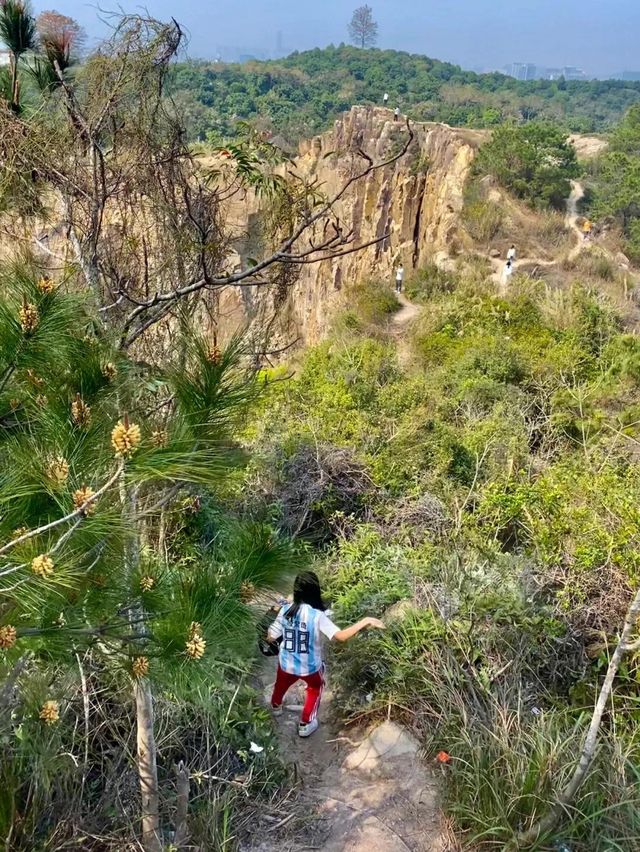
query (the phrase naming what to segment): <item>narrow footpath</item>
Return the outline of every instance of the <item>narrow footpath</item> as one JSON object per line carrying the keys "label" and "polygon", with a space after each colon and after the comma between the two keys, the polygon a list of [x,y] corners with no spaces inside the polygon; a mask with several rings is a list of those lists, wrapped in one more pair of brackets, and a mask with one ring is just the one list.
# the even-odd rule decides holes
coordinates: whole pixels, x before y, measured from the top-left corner
{"label": "narrow footpath", "polygon": [[[325,691],[319,715],[321,726],[309,739],[302,739],[296,734],[304,687],[294,687],[288,695],[283,716],[275,720],[282,756],[294,768],[300,787],[300,797],[293,809],[305,815],[306,819],[292,819],[287,827],[272,837],[256,836],[242,852],[298,852],[302,850],[321,849],[325,852],[455,852],[457,846],[448,837],[437,802],[438,782],[422,758],[418,741],[394,722],[385,721],[369,729],[341,731],[332,722],[332,699],[330,690]],[[266,660],[262,678],[265,700],[269,700],[275,672],[275,661]]]}

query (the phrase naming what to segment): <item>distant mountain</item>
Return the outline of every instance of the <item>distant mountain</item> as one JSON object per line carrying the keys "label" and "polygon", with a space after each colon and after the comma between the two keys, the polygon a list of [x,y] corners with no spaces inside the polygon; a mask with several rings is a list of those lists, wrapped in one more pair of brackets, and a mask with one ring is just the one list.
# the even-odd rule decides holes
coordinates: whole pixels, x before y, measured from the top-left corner
{"label": "distant mountain", "polygon": [[603,132],[616,123],[631,104],[640,101],[640,81],[611,80],[601,81],[536,80],[520,81],[499,73],[479,74],[428,57],[389,50],[365,50],[343,45],[297,53],[276,61],[252,61],[241,65],[196,61],[175,65],[172,82],[174,98],[187,114],[193,138],[233,135],[236,119],[248,119],[292,142],[328,128],[337,116],[355,104],[381,103],[384,92],[389,93],[389,107],[397,106],[415,120],[444,122],[458,126],[490,127],[507,120],[549,119],[563,124],[567,130],[577,132]]}

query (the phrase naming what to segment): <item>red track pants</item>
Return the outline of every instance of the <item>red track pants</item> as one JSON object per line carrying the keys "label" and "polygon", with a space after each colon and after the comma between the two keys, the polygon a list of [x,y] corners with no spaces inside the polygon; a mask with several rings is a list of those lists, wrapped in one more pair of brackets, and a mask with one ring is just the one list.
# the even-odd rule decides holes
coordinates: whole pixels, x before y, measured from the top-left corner
{"label": "red track pants", "polygon": [[299,680],[303,680],[306,684],[306,696],[303,710],[301,716],[301,723],[306,724],[316,718],[324,685],[324,667],[313,674],[300,676],[286,672],[278,665],[276,680],[271,700],[272,707],[276,708],[280,706],[288,689]]}

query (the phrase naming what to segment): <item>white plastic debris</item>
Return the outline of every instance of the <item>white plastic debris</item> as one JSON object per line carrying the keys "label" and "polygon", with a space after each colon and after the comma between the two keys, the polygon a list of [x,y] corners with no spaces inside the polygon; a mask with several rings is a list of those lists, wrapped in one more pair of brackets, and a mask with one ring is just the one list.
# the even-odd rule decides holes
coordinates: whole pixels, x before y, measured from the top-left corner
{"label": "white plastic debris", "polygon": [[254,742],[252,740],[250,743],[250,751],[257,754],[263,752],[264,750],[265,749]]}

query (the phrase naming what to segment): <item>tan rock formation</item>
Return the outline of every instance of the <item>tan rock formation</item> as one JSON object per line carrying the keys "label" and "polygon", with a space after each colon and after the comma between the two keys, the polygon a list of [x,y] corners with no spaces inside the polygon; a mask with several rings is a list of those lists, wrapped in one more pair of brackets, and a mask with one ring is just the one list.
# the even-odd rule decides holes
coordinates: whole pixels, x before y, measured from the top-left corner
{"label": "tan rock formation", "polygon": [[[345,290],[350,283],[372,276],[388,280],[391,287],[394,267],[401,261],[407,273],[429,260],[443,262],[456,251],[464,184],[481,135],[473,131],[458,130],[442,124],[411,124],[415,137],[408,151],[401,159],[353,184],[339,203],[339,214],[346,227],[353,227],[356,245],[387,237],[362,251],[304,267],[299,280],[289,291],[273,328],[280,343],[300,337],[304,344],[314,344],[326,334],[332,313],[345,301]],[[317,176],[327,197],[335,194],[349,177],[363,169],[364,162],[357,152],[360,148],[377,162],[384,161],[404,146],[408,131],[403,121],[394,122],[391,110],[356,106],[336,122],[333,130],[301,144],[295,163],[298,172],[305,176]],[[226,294],[222,301],[222,314],[229,321],[232,314],[255,320],[260,297],[246,291]],[[238,251],[244,263],[251,254],[251,239],[239,240]],[[250,202],[246,212],[250,221],[252,211]]]}

